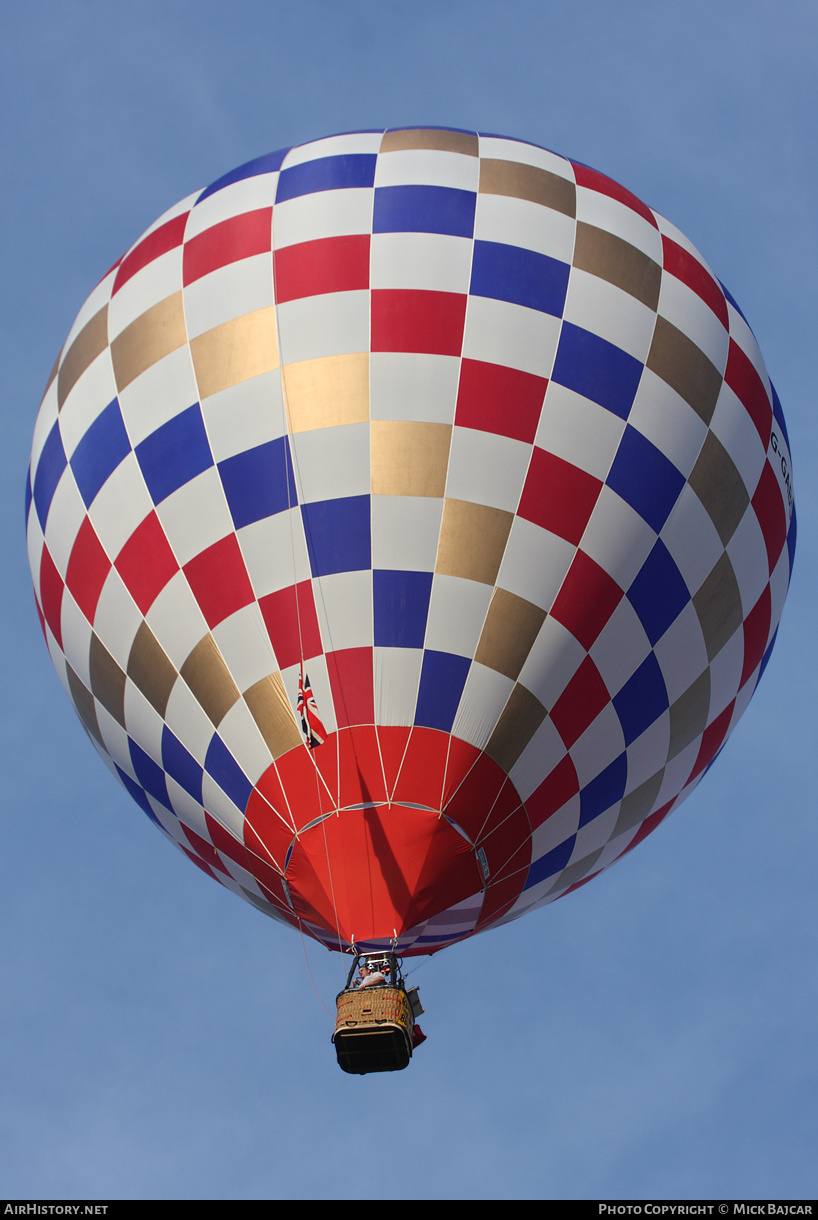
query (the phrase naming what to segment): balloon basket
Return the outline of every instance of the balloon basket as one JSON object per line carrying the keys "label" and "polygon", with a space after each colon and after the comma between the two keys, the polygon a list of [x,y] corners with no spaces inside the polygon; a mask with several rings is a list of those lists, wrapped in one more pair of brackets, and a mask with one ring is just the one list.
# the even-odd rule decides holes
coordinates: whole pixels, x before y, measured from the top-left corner
{"label": "balloon basket", "polygon": [[408,1066],[412,1053],[413,1014],[409,998],[403,989],[386,986],[340,992],[337,1001],[337,1020],[333,1039],[339,1065],[343,1071],[352,1074],[362,1074],[401,1070]]}

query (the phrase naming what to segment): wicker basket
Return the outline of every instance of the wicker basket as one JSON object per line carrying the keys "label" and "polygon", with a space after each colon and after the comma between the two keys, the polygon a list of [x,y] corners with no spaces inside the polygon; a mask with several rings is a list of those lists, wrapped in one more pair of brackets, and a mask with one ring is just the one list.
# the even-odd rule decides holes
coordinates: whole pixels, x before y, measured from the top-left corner
{"label": "wicker basket", "polygon": [[334,1039],[338,1061],[343,1070],[355,1074],[365,1074],[369,1072],[400,1070],[408,1065],[412,1052],[413,1017],[410,1002],[405,992],[397,987],[382,986],[346,991],[339,994],[337,1001],[337,1018]]}

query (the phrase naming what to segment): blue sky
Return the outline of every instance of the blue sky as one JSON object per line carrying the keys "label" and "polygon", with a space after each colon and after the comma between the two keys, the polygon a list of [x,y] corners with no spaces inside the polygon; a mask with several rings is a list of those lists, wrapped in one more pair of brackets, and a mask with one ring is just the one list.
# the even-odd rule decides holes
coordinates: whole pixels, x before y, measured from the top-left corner
{"label": "blue sky", "polygon": [[[817,12],[812,4],[682,0],[674,5],[586,0],[416,0],[412,6],[371,0],[132,2],[34,0],[5,8],[0,46],[4,188],[2,464],[4,857],[0,1096],[0,1181],[4,1195],[22,1198],[330,1198],[392,1191],[405,1198],[796,1198],[816,1195],[816,943],[815,691],[816,496],[815,348],[818,169],[815,154]],[[353,1079],[335,1066],[328,1008],[344,978],[338,958],[271,923],[212,883],[162,840],[96,757],[51,667],[37,622],[23,544],[23,486],[35,413],[51,364],[92,285],[164,208],[248,158],[336,131],[417,123],[498,132],[546,145],[615,177],[683,229],[726,284],[753,326],[788,418],[800,530],[794,577],[775,652],[755,699],[716,766],[688,803],[622,863],[565,900],[432,959],[418,968],[428,1041],[404,1074]]]}

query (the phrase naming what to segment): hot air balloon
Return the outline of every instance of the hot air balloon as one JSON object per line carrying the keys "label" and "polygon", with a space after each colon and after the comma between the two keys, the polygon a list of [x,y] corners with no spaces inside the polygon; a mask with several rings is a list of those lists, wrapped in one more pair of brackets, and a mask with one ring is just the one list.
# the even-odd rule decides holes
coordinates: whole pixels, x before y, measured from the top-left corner
{"label": "hot air balloon", "polygon": [[424,955],[524,914],[581,886],[642,841],[697,785],[744,711],[769,657],[787,590],[795,539],[790,453],[782,411],[748,322],[698,252],[674,226],[609,177],[529,143],[459,130],[414,128],[342,134],[257,158],[187,197],[157,220],[92,290],[55,364],[36,422],[27,497],[28,547],[40,619],[53,662],[92,741],[147,817],[203,871],[269,915],[338,950]]}

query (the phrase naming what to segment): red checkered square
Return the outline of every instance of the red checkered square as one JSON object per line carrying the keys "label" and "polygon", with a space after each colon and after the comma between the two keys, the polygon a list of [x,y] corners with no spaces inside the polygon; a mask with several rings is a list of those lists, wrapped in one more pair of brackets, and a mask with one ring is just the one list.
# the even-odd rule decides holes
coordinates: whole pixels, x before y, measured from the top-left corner
{"label": "red checkered square", "polygon": [[89,623],[93,623],[96,607],[104,584],[112,565],[99,540],[89,518],[85,518],[77,535],[70,555],[66,576],[66,584]]}
{"label": "red checkered square", "polygon": [[571,747],[592,723],[610,700],[610,695],[600,674],[591,658],[586,657],[551,710],[551,718],[567,748]]}
{"label": "red checkered square", "polygon": [[259,604],[280,669],[284,669],[299,662],[302,657],[309,658],[321,653],[322,647],[311,582],[307,580],[293,586],[282,589],[261,598]]}
{"label": "red checkered square", "polygon": [[226,856],[245,869],[249,868],[246,849],[243,844],[205,810],[205,821],[213,843],[222,856]]}
{"label": "red checkered square", "polygon": [[159,593],[178,570],[179,566],[155,512],[151,512],[140,524],[120,551],[114,564],[142,614],[146,613]]}
{"label": "red checkered square", "polygon": [[765,447],[769,444],[772,422],[772,407],[764,384],[752,361],[738,344],[731,339],[726,370],[724,376],[727,385],[732,389],[744,406],[751,418]]}
{"label": "red checkered square", "polygon": [[192,850],[186,847],[182,844],[178,844],[181,850],[199,869],[212,879],[219,880],[219,879],[209,866]]}
{"label": "red checkered square", "polygon": [[663,270],[682,281],[704,301],[717,316],[726,329],[729,325],[727,305],[723,291],[715,279],[699,261],[688,251],[668,237],[663,235]]}
{"label": "red checkered square", "polygon": [[464,329],[467,297],[461,294],[420,290],[376,289],[371,293],[371,351],[376,352],[406,352],[460,356]]}
{"label": "red checkered square", "polygon": [[40,599],[42,607],[42,614],[59,645],[62,649],[61,622],[61,609],[64,587],[64,583],[45,545],[42,552],[39,577]]}
{"label": "red checkered square", "polygon": [[610,618],[623,595],[623,591],[608,573],[584,552],[578,551],[564,580],[551,611],[553,617],[568,628],[585,649],[589,650]]}
{"label": "red checkered square", "polygon": [[576,545],[580,541],[602,487],[600,480],[553,454],[535,446],[518,511],[520,516]]}
{"label": "red checkered square", "polygon": [[724,742],[730,726],[735,704],[734,699],[704,731],[696,762],[687,781],[688,784],[701,773],[715,757]]}
{"label": "red checkered square", "polygon": [[575,173],[577,186],[585,187],[606,195],[629,207],[655,227],[657,223],[650,209],[632,193],[615,181],[589,167],[576,163],[572,163]]}
{"label": "red checkered square", "polygon": [[753,674],[761,661],[768,642],[771,622],[771,597],[770,586],[768,585],[746,618],[743,625],[744,639],[744,661],[740,684],[741,688]]}
{"label": "red checkered square", "polygon": [[254,600],[254,594],[235,533],[229,534],[203,551],[183,567],[191,590],[211,630],[225,619]]}
{"label": "red checkered square", "polygon": [[786,512],[777,480],[771,465],[766,461],[751,503],[759,522],[767,551],[769,568],[771,574],[777,562],[786,540],[787,523]]}
{"label": "red checkered square", "polygon": [[369,258],[370,234],[329,237],[289,246],[275,252],[275,295],[279,304],[295,299],[335,292],[365,289],[369,287]]}
{"label": "red checkered square", "polygon": [[502,435],[525,442],[533,442],[540,416],[548,379],[504,366],[466,358],[462,361],[455,422],[459,425]]}
{"label": "red checkered square", "polygon": [[526,811],[533,831],[541,825],[567,802],[579,792],[579,783],[574,764],[567,753],[546,778],[525,802]]}
{"label": "red checkered square", "polygon": [[213,844],[209,842],[186,825],[180,823],[182,830],[192,846],[198,858],[210,868],[215,869],[228,876],[227,870],[219,857]]}
{"label": "red checkered square", "polygon": [[225,265],[271,250],[272,207],[268,207],[241,214],[225,220],[192,237],[185,245],[183,255],[183,284],[187,286],[203,276]]}
{"label": "red checkered square", "polygon": [[338,728],[362,724],[374,724],[373,672],[372,648],[362,647],[335,651],[327,654],[326,658]]}
{"label": "red checkered square", "polygon": [[645,818],[636,834],[631,842],[622,854],[622,857],[629,852],[646,838],[661,823],[671,810],[676,798],[674,798]]}
{"label": "red checkered square", "polygon": [[115,295],[137,272],[162,255],[182,244],[189,211],[177,216],[154,230],[126,256],[120,261],[111,296]]}
{"label": "red checkered square", "polygon": [[570,886],[565,890],[562,896],[566,896],[583,886],[600,874],[605,869],[599,869],[594,872],[592,872]]}

